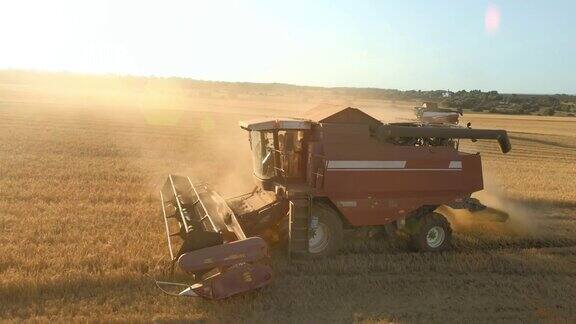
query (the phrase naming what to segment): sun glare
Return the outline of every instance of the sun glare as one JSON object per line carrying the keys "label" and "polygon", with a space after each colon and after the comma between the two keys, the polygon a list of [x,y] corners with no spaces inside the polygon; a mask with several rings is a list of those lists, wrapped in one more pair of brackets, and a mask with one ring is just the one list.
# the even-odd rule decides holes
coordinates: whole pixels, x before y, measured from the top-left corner
{"label": "sun glare", "polygon": [[[0,37],[5,45],[0,52],[0,68],[27,68],[101,73],[108,72],[127,74],[176,74],[181,67],[192,68],[202,73],[203,66],[223,58],[217,53],[229,53],[230,49],[223,44],[222,39],[231,33],[233,24],[237,23],[231,13],[224,11],[216,17],[205,14],[216,10],[215,5],[204,1],[175,1],[167,3],[144,1],[74,1],[70,0],[38,1],[25,0],[0,3]],[[240,45],[233,39],[226,42],[229,46]],[[243,51],[236,51],[236,58],[242,59]],[[177,66],[184,61],[187,66]]]}
{"label": "sun glare", "polygon": [[497,32],[499,30],[501,18],[500,8],[491,4],[487,7],[485,18],[485,29],[488,33],[493,34]]}

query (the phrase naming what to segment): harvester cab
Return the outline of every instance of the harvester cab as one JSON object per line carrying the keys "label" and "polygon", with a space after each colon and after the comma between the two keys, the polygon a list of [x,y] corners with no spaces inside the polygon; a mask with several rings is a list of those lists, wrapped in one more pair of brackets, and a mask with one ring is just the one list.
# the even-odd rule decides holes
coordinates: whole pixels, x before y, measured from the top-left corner
{"label": "harvester cab", "polygon": [[296,184],[300,182],[304,182],[305,172],[306,157],[304,153],[308,147],[307,140],[311,126],[310,121],[288,118],[283,119],[265,120],[254,120],[247,122],[240,122],[240,127],[248,131],[253,163],[253,170],[254,176],[259,186],[266,190],[273,190],[275,185],[279,185]]}
{"label": "harvester cab", "polygon": [[195,296],[217,299],[265,286],[271,281],[272,272],[268,264],[268,243],[283,242],[292,258],[319,258],[335,254],[344,238],[343,230],[364,227],[380,230],[389,237],[400,230],[407,234],[414,248],[420,251],[442,251],[450,247],[451,233],[450,222],[438,211],[444,206],[453,209],[466,209],[472,214],[497,213],[502,221],[508,217],[505,213],[486,206],[470,195],[483,189],[481,158],[479,154],[459,151],[458,143],[462,139],[477,140],[481,139],[496,140],[504,154],[512,149],[505,130],[473,129],[461,126],[443,117],[453,117],[451,112],[439,119],[437,115],[429,122],[422,120],[409,123],[383,123],[358,109],[348,107],[344,109],[311,112],[306,118],[272,118],[239,122],[240,127],[247,131],[253,163],[253,172],[257,185],[253,192],[225,200],[207,185],[194,183],[187,177],[170,175],[161,190],[162,210],[172,265],[193,275],[193,285],[157,282],[158,286],[175,288],[178,295]]}

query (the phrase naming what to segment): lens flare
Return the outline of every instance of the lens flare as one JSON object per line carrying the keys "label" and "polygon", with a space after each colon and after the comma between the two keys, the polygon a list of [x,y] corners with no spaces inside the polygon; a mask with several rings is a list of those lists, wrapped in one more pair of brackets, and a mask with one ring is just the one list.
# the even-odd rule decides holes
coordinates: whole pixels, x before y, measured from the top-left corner
{"label": "lens flare", "polygon": [[501,15],[499,7],[489,4],[485,15],[485,28],[486,32],[492,34],[496,33],[499,29],[500,25]]}

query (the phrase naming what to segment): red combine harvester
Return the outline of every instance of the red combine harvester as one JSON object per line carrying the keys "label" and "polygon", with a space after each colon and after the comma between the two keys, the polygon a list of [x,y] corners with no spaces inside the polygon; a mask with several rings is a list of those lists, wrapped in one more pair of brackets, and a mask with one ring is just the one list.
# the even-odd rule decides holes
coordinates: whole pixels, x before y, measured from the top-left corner
{"label": "red combine harvester", "polygon": [[[272,270],[267,264],[269,242],[284,241],[292,258],[318,258],[336,253],[343,239],[343,230],[366,226],[384,231],[389,234],[402,231],[408,234],[416,250],[423,251],[443,251],[450,245],[451,229],[446,217],[434,211],[442,205],[457,209],[466,209],[473,213],[488,209],[470,194],[483,189],[481,155],[459,152],[459,139],[496,139],[503,153],[510,152],[511,146],[506,131],[477,129],[460,126],[453,122],[453,113],[448,122],[417,121],[404,123],[384,123],[355,108],[347,108],[336,111],[316,111],[303,118],[276,118],[240,122],[240,127],[247,130],[253,158],[253,173],[258,186],[253,192],[228,200],[224,199],[206,185],[193,183],[188,177],[170,175],[161,190],[163,213],[172,263],[185,272],[194,274],[193,285],[157,282],[166,291],[168,286],[179,287],[176,294],[219,299],[264,286],[272,280]],[[174,237],[181,242],[175,247]]]}

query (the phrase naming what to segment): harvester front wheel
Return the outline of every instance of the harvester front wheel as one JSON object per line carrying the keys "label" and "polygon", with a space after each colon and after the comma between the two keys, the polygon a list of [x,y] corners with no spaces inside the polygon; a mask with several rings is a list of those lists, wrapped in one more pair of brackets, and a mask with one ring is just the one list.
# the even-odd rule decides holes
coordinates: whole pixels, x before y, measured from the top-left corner
{"label": "harvester front wheel", "polygon": [[308,249],[308,254],[310,258],[320,258],[332,255],[334,255],[339,249],[343,239],[343,229],[342,222],[337,212],[327,205],[320,203],[314,203],[312,206],[310,223]]}
{"label": "harvester front wheel", "polygon": [[412,244],[415,249],[422,252],[438,252],[443,251],[449,248],[451,244],[452,231],[449,223],[445,217],[438,213],[432,212],[420,218],[417,223],[411,234]]}

